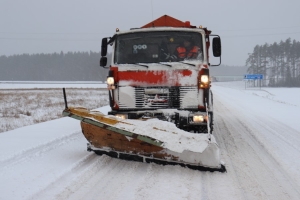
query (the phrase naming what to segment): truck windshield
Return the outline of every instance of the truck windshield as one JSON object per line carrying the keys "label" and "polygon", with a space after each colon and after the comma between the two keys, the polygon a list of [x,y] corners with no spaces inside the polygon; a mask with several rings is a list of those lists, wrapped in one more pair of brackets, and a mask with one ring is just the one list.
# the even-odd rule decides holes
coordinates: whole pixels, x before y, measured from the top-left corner
{"label": "truck windshield", "polygon": [[119,64],[146,63],[173,62],[177,62],[187,60],[196,60],[203,61],[203,48],[202,37],[201,33],[196,32],[178,31],[158,31],[156,32],[138,32],[134,33],[122,34],[118,35],[115,42],[116,42],[115,48],[114,63]]}

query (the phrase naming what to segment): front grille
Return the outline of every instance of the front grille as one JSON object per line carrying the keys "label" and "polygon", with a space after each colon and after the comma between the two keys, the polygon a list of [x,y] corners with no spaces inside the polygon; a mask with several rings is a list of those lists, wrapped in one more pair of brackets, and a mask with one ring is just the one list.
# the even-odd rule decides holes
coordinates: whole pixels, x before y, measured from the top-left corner
{"label": "front grille", "polygon": [[135,87],[135,102],[136,108],[156,108],[154,109],[163,108],[174,108],[178,109],[183,108],[183,102],[185,97],[188,92],[190,94],[195,101],[193,104],[197,105],[197,87]]}

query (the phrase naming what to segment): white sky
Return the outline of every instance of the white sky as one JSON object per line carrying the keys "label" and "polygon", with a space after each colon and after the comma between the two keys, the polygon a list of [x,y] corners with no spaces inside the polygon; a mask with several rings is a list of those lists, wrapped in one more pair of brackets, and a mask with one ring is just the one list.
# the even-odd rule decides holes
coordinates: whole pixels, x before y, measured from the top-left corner
{"label": "white sky", "polygon": [[214,1],[188,0],[184,1],[174,0],[149,0],[145,1],[137,0],[131,0],[123,1],[119,0],[111,1],[87,0],[53,0],[49,1],[39,0],[0,0],[0,55],[8,55],[28,53],[46,53],[76,51],[100,51],[102,37],[112,36],[117,27],[121,30],[127,30],[134,27],[140,27],[161,16],[166,14],[183,21],[190,21],[192,25],[208,27],[215,34],[220,34],[222,41],[222,63],[228,65],[244,65],[249,53],[253,51],[254,46],[259,44],[279,42],[288,38],[300,41],[300,0],[256,0],[248,1],[238,0]]}

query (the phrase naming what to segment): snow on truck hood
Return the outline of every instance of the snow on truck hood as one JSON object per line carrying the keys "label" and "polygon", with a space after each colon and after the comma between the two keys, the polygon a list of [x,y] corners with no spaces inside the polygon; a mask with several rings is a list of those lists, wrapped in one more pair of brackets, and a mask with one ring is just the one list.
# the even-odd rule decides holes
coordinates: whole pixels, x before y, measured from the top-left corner
{"label": "snow on truck hood", "polygon": [[[169,62],[151,63],[145,63],[127,64],[114,64],[114,66],[119,67],[119,71],[138,70],[164,70],[168,69],[169,70],[192,69],[199,68],[203,67],[203,63],[195,60],[188,60],[190,61],[176,62]],[[139,64],[141,65],[145,65],[143,66],[139,66]],[[148,68],[144,66],[148,66],[150,68]]]}
{"label": "snow on truck hood", "polygon": [[199,71],[203,68],[205,68],[203,64],[199,62],[194,62],[190,61],[188,62],[177,62],[169,63],[171,62],[157,63],[148,63],[128,64],[124,64],[116,65],[118,68],[118,73],[119,85],[129,85],[133,84],[146,85],[152,84],[157,86],[157,84],[175,86],[175,85],[186,86],[196,86],[197,82],[196,82],[198,75]]}

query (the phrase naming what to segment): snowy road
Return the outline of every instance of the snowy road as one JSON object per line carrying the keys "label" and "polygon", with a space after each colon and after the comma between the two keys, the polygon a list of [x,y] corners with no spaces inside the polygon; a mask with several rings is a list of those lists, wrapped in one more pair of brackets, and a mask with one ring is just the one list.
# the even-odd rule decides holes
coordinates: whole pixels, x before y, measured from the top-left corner
{"label": "snowy road", "polygon": [[[119,160],[105,156],[98,156],[86,151],[86,141],[81,132],[78,121],[66,118],[51,121],[21,128],[11,131],[0,133],[0,199],[173,199],[300,199],[300,126],[298,122],[300,110],[300,89],[291,89],[271,88],[260,90],[244,90],[242,81],[231,83],[214,83],[212,88],[214,93],[215,128],[214,133],[221,150],[221,156],[226,165],[227,173],[194,171],[177,166],[163,166]],[[101,109],[105,112],[109,108],[105,107]]]}

